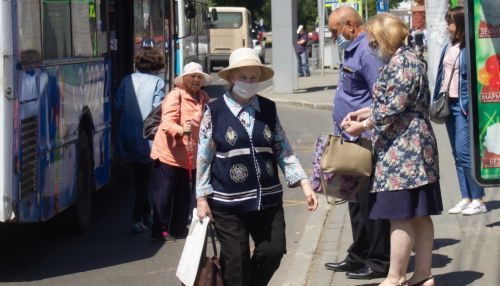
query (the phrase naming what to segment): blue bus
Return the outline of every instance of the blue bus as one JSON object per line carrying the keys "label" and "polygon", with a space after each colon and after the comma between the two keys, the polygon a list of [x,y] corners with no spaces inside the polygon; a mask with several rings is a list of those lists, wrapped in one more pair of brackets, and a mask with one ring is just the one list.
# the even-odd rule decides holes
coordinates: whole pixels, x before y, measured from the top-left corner
{"label": "blue bus", "polygon": [[[72,229],[77,233],[85,232],[89,224],[92,194],[109,183],[112,154],[112,100],[114,92],[123,76],[134,71],[133,58],[145,39],[153,39],[154,47],[166,53],[166,67],[163,73],[167,81],[175,76],[177,59],[168,54],[176,52],[167,47],[174,47],[178,20],[173,15],[178,10],[173,0],[18,0],[14,1],[2,1],[0,5],[0,21],[2,25],[0,42],[0,223],[28,223],[45,221],[64,211]],[[184,7],[191,5],[201,7],[199,1],[188,1]],[[207,18],[199,13],[189,19]],[[184,20],[185,15],[180,14],[178,19]]]}

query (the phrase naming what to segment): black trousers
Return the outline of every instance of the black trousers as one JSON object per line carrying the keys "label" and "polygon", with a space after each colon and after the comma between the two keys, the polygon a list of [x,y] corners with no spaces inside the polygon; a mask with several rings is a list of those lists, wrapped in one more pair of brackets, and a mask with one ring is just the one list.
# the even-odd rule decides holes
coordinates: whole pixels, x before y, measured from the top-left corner
{"label": "black trousers", "polygon": [[[285,226],[283,206],[279,206],[259,211],[241,214],[233,214],[214,211],[213,214],[216,232],[221,245],[220,258],[221,256],[221,266],[225,286],[260,286],[267,285],[274,273],[278,268],[282,258],[286,251]],[[250,256],[249,235],[254,242],[255,248],[252,255]]]}
{"label": "black trousers", "polygon": [[[162,163],[158,159],[154,163],[154,178],[153,195],[154,215],[152,231],[161,231],[165,230],[174,236],[185,236],[187,233],[187,227],[189,224],[189,218],[193,208],[194,188],[190,189],[189,182],[188,170],[178,167]],[[196,171],[193,169],[193,177],[192,186],[195,184]]]}
{"label": "black trousers", "polygon": [[390,225],[388,220],[372,220],[368,218],[369,212],[369,187],[358,192],[357,197],[358,202],[349,202],[349,211],[353,238],[353,242],[348,250],[348,255],[346,261],[363,265],[371,268],[378,272],[385,272],[389,270],[390,248]]}
{"label": "black trousers", "polygon": [[149,200],[149,190],[152,172],[153,163],[148,163],[144,164],[138,163],[130,163],[133,171],[134,181],[135,199],[133,213],[133,219],[140,221],[141,217],[151,213],[151,208]]}

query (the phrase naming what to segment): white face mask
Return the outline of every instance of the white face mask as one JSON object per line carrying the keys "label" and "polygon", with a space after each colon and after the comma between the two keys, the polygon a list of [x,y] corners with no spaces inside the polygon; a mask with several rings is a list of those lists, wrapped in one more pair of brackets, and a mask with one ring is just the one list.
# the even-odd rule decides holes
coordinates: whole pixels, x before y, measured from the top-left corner
{"label": "white face mask", "polygon": [[247,100],[249,99],[256,94],[259,90],[259,83],[248,83],[240,81],[235,81],[234,87],[233,88],[233,92],[234,92],[240,97],[243,99]]}

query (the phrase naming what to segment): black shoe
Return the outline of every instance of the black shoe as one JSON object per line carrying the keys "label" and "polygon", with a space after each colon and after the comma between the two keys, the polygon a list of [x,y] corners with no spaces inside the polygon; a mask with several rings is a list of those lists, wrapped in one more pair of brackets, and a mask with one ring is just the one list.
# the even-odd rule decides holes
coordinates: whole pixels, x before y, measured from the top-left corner
{"label": "black shoe", "polygon": [[354,271],[359,269],[363,267],[362,266],[361,264],[349,262],[345,260],[344,260],[340,262],[333,262],[325,263],[325,267],[330,270],[332,270],[336,272],[345,272]]}
{"label": "black shoe", "polygon": [[304,74],[299,74],[298,77],[304,77]]}
{"label": "black shoe", "polygon": [[363,268],[357,271],[352,272],[348,272],[347,271],[346,276],[351,279],[368,279],[383,278],[387,276],[387,272],[377,272],[370,267],[363,267]]}
{"label": "black shoe", "polygon": [[306,77],[310,77],[311,76],[310,73],[308,73],[304,76]]}

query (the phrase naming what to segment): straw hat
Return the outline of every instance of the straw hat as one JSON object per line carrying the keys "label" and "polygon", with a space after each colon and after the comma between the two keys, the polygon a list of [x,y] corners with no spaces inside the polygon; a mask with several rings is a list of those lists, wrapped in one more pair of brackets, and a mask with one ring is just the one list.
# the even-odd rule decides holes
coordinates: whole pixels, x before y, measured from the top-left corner
{"label": "straw hat", "polygon": [[178,76],[174,79],[174,84],[179,85],[183,83],[183,77],[190,74],[199,74],[203,76],[201,83],[202,86],[206,86],[211,80],[213,78],[209,75],[203,72],[203,68],[202,67],[199,63],[191,62],[184,66],[183,73]]}
{"label": "straw hat", "polygon": [[270,68],[262,64],[257,54],[253,49],[249,48],[239,48],[231,53],[229,60],[229,66],[222,70],[218,72],[218,75],[225,80],[230,81],[229,75],[232,70],[243,67],[260,67],[261,73],[259,80],[259,82],[265,81],[273,77],[274,71]]}

